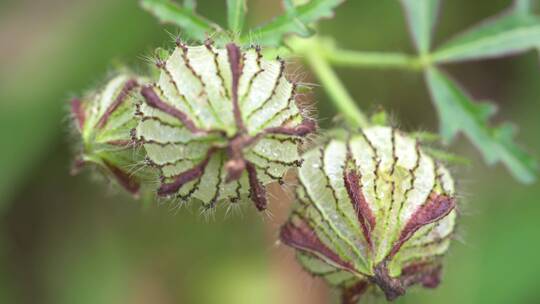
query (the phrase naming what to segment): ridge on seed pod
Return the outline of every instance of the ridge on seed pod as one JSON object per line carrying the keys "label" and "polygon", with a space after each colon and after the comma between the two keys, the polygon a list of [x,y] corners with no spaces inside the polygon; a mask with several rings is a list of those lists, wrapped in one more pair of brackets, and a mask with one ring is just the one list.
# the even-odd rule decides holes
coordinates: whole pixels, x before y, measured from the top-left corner
{"label": "ridge on seed pod", "polygon": [[265,185],[274,181],[283,182],[283,175],[291,168],[301,165],[299,150],[306,136],[316,130],[315,120],[309,119],[297,105],[297,84],[287,80],[284,61],[264,59],[258,47],[244,50],[232,43],[223,48],[216,48],[210,41],[200,46],[188,46],[178,41],[176,49],[165,57],[157,60],[156,64],[160,71],[159,79],[153,84],[142,87],[140,91],[144,99],[138,110],[139,122],[134,132],[136,139],[146,150],[146,161],[159,172],[161,181],[157,192],[159,196],[168,197],[182,201],[199,200],[206,209],[212,208],[220,201],[238,202],[248,195],[259,211],[267,208]]}
{"label": "ridge on seed pod", "polygon": [[356,134],[349,134],[345,140],[333,139],[320,148],[304,153],[304,163],[299,170],[299,183],[296,205],[288,222],[282,227],[280,237],[283,243],[296,249],[301,263],[309,272],[324,279],[342,291],[343,303],[357,303],[361,295],[368,291],[383,292],[388,300],[392,300],[404,294],[407,287],[417,284],[430,288],[436,287],[440,279],[442,257],[448,249],[453,234],[457,212],[453,179],[446,168],[423,151],[418,143],[406,134],[389,127],[378,126],[368,128]]}

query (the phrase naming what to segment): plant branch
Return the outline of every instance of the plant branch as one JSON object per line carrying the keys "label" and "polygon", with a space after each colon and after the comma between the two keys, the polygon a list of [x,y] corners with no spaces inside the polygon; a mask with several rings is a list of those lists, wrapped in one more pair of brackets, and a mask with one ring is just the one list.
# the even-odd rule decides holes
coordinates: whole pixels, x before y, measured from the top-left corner
{"label": "plant branch", "polygon": [[353,51],[334,48],[330,49],[324,48],[324,57],[333,65],[349,67],[360,67],[386,69],[390,68],[412,70],[421,70],[424,65],[421,58],[405,54],[399,53],[371,52]]}
{"label": "plant branch", "polygon": [[316,38],[305,40],[296,39],[292,41],[292,48],[295,53],[302,55],[318,78],[327,93],[333,102],[343,115],[347,121],[354,127],[359,127],[364,128],[369,127],[369,121],[365,114],[361,111],[340,80],[325,57],[321,47],[320,41]]}

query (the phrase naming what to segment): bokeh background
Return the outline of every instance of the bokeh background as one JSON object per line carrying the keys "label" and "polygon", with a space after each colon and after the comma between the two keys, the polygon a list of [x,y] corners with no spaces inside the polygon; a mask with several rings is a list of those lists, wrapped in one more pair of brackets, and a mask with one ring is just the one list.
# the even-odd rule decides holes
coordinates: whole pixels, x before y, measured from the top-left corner
{"label": "bokeh background", "polygon": [[[295,264],[292,252],[276,244],[277,229],[285,217],[288,203],[285,195],[276,191],[272,206],[273,217],[257,214],[247,205],[242,216],[226,217],[219,212],[214,219],[206,220],[195,207],[175,211],[168,205],[150,204],[146,206],[100,181],[88,173],[73,177],[69,173],[73,152],[66,104],[69,99],[99,83],[114,67],[126,64],[144,67],[144,57],[156,47],[172,45],[166,30],[176,32],[173,28],[160,26],[153,17],[139,9],[136,0],[0,0],[0,303],[80,304],[125,303],[228,303],[315,304],[335,303],[336,294],[326,289],[322,283],[306,274]],[[433,291],[414,289],[398,303],[540,303],[540,188],[538,183],[528,187],[515,182],[502,166],[488,168],[468,142],[461,138],[450,149],[471,159],[472,167],[455,167],[462,202],[459,238],[454,242],[447,260],[442,286]],[[477,98],[495,100],[501,110],[496,120],[510,120],[520,125],[519,141],[538,157],[540,149],[540,68],[538,53],[531,52],[515,57],[454,65],[445,68]],[[340,75],[361,107],[369,111],[382,104],[405,130],[437,130],[437,117],[420,73],[399,71],[356,70],[339,69]],[[399,3],[395,0],[349,0],[337,10],[337,19],[321,22],[321,33],[334,36],[341,46],[361,50],[413,51]],[[444,2],[435,40],[436,44],[477,22],[502,10],[510,4],[509,0],[474,1],[466,0],[448,0]],[[249,0],[251,24],[267,20],[280,11],[279,0]],[[225,0],[199,0],[199,11],[224,24]],[[319,87],[313,96],[318,105],[321,122],[328,125],[335,112]]]}

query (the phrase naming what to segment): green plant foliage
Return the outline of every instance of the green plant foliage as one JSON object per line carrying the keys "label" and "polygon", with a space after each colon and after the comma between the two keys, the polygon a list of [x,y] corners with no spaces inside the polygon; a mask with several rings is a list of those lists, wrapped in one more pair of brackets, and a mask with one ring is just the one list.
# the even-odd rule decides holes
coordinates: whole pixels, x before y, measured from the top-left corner
{"label": "green plant foliage", "polygon": [[220,27],[216,24],[196,14],[193,9],[194,9],[193,2],[188,3],[189,7],[184,7],[170,0],[141,0],[141,6],[158,18],[161,22],[174,24],[183,29],[183,35],[200,42],[204,41],[208,35],[220,30]]}
{"label": "green plant foliage", "polygon": [[333,139],[321,147],[304,153],[304,163],[298,173],[300,184],[297,194],[297,202],[290,220],[282,228],[280,240],[298,250],[300,261],[310,272],[327,280],[331,285],[339,287],[343,292],[344,303],[357,303],[359,296],[368,290],[382,291],[390,301],[404,294],[407,287],[419,283],[431,288],[437,285],[441,267],[440,258],[447,250],[450,244],[457,215],[453,180],[447,169],[424,152],[416,141],[399,131],[388,127],[372,127],[363,130],[361,134],[350,134],[347,140]]}
{"label": "green plant foliage", "polygon": [[246,42],[253,41],[260,45],[269,46],[276,46],[280,45],[286,35],[291,34],[295,34],[304,37],[309,37],[313,32],[307,27],[322,18],[328,18],[333,16],[333,12],[336,7],[346,0],[312,0],[307,3],[295,6],[292,1],[286,1],[284,5],[288,8],[284,14],[277,17],[273,20],[266,24],[256,28],[251,31],[248,36],[244,36],[242,40]]}
{"label": "green plant foliage", "polygon": [[540,17],[527,14],[517,14],[510,10],[508,13],[483,23],[450,41],[442,46],[432,55],[434,61],[440,63],[451,62],[455,62],[467,60],[498,57],[523,52],[540,46]]}
{"label": "green plant foliage", "polygon": [[417,49],[420,54],[427,54],[430,49],[432,34],[436,21],[440,4],[440,0],[401,0],[404,10],[406,14],[413,40]]}
{"label": "green plant foliage", "polygon": [[513,128],[506,123],[496,127],[489,126],[489,119],[495,112],[494,105],[486,103],[476,103],[469,97],[451,80],[436,68],[431,68],[426,71],[426,79],[440,118],[440,124],[441,134],[444,140],[451,141],[458,132],[463,132],[467,137],[482,153],[488,164],[493,164],[499,161],[503,162],[514,177],[525,183],[530,183],[535,180],[538,168],[537,162],[513,143]]}
{"label": "green plant foliage", "polygon": [[245,19],[245,15],[247,11],[247,5],[246,0],[227,0],[228,20],[228,25],[230,30],[234,33],[241,33],[244,26]]}

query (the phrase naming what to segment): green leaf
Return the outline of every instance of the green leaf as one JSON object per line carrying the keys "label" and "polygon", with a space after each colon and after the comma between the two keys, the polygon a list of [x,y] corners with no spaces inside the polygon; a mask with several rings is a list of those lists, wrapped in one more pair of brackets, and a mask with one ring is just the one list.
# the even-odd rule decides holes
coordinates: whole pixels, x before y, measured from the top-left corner
{"label": "green leaf", "polygon": [[295,34],[303,37],[307,37],[313,34],[313,31],[307,26],[323,18],[329,18],[333,16],[333,12],[336,7],[346,0],[313,0],[301,5],[294,6],[294,1],[285,1],[286,13],[277,17],[268,23],[257,28],[248,36],[244,36],[242,40],[247,43],[251,40],[255,40],[258,44],[270,46],[278,46],[286,35],[291,34]]}
{"label": "green leaf", "polygon": [[485,22],[452,40],[444,45],[433,54],[433,60],[436,62],[451,62],[475,59],[499,57],[505,55],[523,52],[536,47],[540,44],[540,17],[532,15],[511,13],[488,22]]}
{"label": "green leaf", "polygon": [[449,141],[453,139],[458,132],[463,132],[474,145],[480,150],[488,164],[493,164],[500,161],[505,164],[514,177],[524,183],[530,183],[535,180],[538,170],[538,163],[529,155],[524,152],[513,142],[514,130],[508,123],[493,128],[489,126],[489,118],[495,111],[494,105],[484,103],[476,103],[461,90],[458,85],[441,72],[435,68],[431,68],[426,71],[426,77],[431,94],[440,117],[441,125],[441,134],[444,140]]}
{"label": "green leaf", "polygon": [[227,0],[228,19],[228,23],[229,29],[235,33],[241,33],[243,28],[245,19],[245,15],[247,11],[247,7],[246,0]]}
{"label": "green leaf", "polygon": [[401,0],[404,10],[406,14],[410,31],[417,49],[420,54],[427,54],[430,48],[433,29],[435,25],[440,4],[440,0]]}
{"label": "green leaf", "polygon": [[142,0],[141,3],[142,8],[148,11],[158,18],[161,22],[174,24],[183,29],[186,36],[199,41],[203,41],[206,39],[207,35],[219,30],[219,26],[204,18],[194,13],[190,7],[183,7],[169,0]]}

